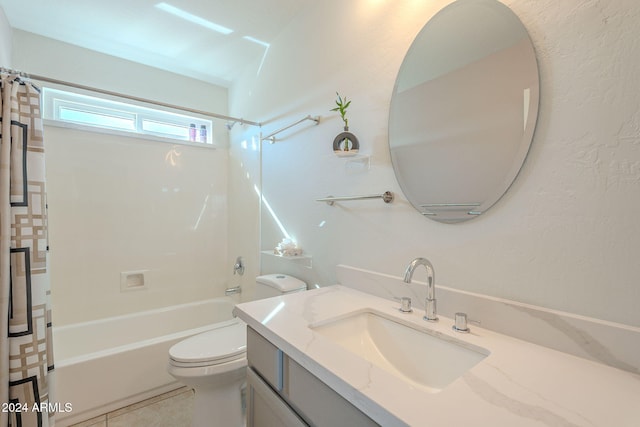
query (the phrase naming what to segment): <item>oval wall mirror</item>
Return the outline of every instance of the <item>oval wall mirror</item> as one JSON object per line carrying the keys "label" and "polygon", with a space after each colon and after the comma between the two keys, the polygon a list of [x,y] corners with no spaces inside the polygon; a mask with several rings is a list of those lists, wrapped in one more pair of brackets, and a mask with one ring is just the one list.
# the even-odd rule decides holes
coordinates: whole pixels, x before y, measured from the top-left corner
{"label": "oval wall mirror", "polygon": [[389,123],[389,142],[394,171],[405,196],[424,216],[442,222],[453,223],[468,220],[482,214],[499,200],[516,177],[527,155],[536,123],[539,99],[539,78],[534,49],[528,34],[518,17],[506,6],[495,0],[457,0],[441,10],[422,29],[408,51],[397,77],[391,103]]}

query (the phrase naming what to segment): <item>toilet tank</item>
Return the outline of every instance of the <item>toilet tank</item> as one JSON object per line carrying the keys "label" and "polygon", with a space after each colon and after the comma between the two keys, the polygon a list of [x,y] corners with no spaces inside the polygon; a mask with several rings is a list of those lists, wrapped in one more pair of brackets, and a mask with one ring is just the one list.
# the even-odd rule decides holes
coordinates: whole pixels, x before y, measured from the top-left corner
{"label": "toilet tank", "polygon": [[303,291],[307,289],[306,283],[294,277],[284,274],[276,273],[278,274],[269,274],[256,277],[256,299],[260,299],[297,292]]}

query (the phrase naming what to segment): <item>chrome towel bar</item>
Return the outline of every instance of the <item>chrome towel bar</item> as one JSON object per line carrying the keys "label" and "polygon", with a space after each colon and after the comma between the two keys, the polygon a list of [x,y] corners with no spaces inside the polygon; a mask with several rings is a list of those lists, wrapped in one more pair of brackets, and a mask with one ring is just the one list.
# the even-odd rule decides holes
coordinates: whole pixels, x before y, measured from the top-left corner
{"label": "chrome towel bar", "polygon": [[275,136],[280,133],[301,123],[308,120],[314,121],[316,125],[320,123],[320,116],[311,117],[311,115],[307,115],[307,116],[289,125],[279,129],[275,131],[268,135],[261,138],[262,141],[268,140],[272,144],[276,142]]}
{"label": "chrome towel bar", "polygon": [[335,202],[356,200],[381,199],[386,203],[391,203],[394,199],[394,195],[391,191],[386,191],[382,194],[371,195],[355,196],[341,196],[337,197],[331,196],[315,200],[321,202],[325,202],[332,207],[335,203]]}

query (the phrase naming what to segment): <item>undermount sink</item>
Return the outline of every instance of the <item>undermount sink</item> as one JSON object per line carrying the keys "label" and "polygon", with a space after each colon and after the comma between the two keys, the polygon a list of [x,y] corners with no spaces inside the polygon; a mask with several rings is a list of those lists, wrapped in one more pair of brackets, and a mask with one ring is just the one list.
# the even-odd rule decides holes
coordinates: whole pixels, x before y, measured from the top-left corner
{"label": "undermount sink", "polygon": [[438,392],[457,379],[487,356],[489,351],[445,336],[439,337],[434,332],[400,323],[374,311],[362,311],[343,317],[326,321],[310,327],[316,332],[376,366],[399,378],[432,393]]}

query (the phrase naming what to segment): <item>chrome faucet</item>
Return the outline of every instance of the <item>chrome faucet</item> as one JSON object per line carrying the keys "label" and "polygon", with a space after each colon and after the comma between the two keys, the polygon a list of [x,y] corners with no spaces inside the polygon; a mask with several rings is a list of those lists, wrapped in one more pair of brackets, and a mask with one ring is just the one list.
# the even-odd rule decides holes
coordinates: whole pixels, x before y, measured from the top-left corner
{"label": "chrome faucet", "polygon": [[435,288],[435,271],[430,261],[425,258],[415,258],[408,266],[405,271],[404,280],[405,283],[411,283],[414,272],[418,265],[423,265],[427,271],[427,295],[425,301],[425,314],[424,318],[425,320],[434,322],[438,320],[436,307]]}

